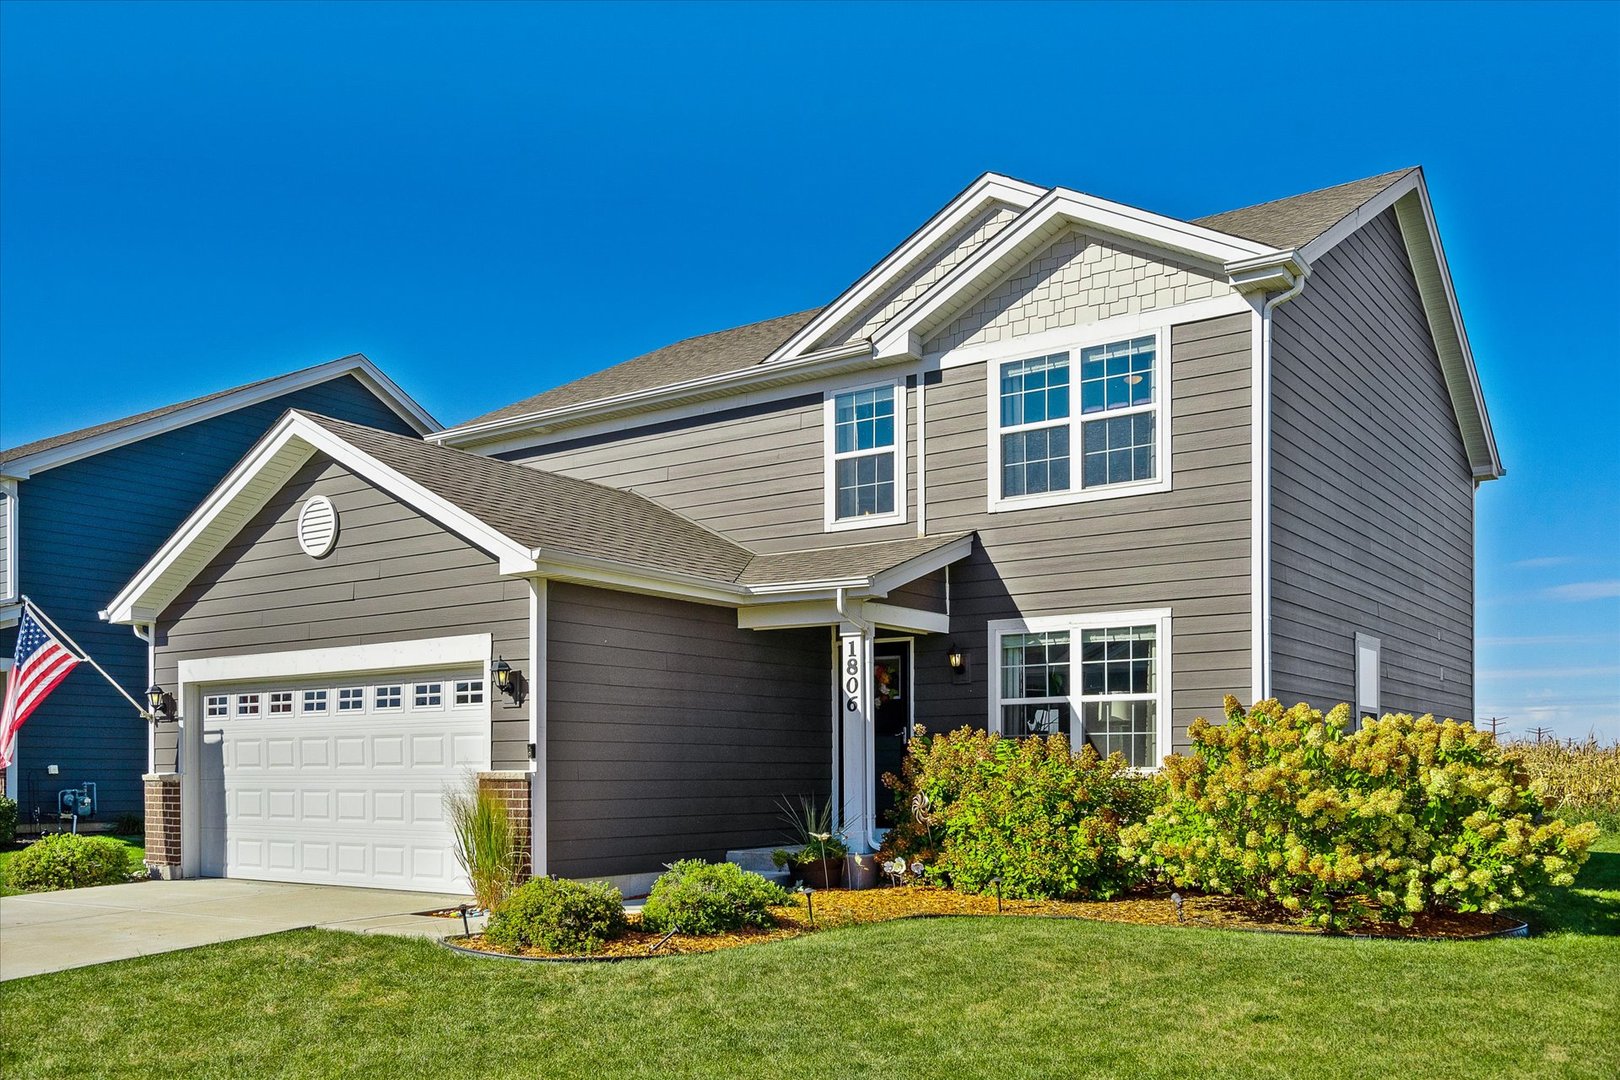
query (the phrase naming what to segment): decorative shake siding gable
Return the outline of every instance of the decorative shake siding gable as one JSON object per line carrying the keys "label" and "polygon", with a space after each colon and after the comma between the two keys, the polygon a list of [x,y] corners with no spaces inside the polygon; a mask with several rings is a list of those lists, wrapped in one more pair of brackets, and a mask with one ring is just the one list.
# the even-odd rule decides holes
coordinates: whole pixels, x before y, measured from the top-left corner
{"label": "decorative shake siding gable", "polygon": [[1228,295],[1233,291],[1222,279],[1162,255],[1152,255],[1111,239],[1091,236],[1072,228],[954,319],[924,344],[924,354],[932,357],[962,346],[1002,341],[1031,334],[1102,321],[1115,316],[1163,310],[1192,301]]}
{"label": "decorative shake siding gable", "polygon": [[865,339],[975,252],[1016,218],[1021,211],[1005,204],[996,203],[986,209],[955,234],[927,251],[902,272],[898,281],[876,303],[826,334],[816,343],[815,349]]}
{"label": "decorative shake siding gable", "polygon": [[[164,612],[158,626],[157,679],[163,686],[176,686],[180,660],[255,654],[492,633],[494,650],[516,668],[528,672],[529,598],[526,581],[499,578],[496,560],[319,454],[303,466]],[[498,770],[528,769],[528,710],[495,693],[493,697],[491,768]],[[296,534],[297,517],[306,498],[324,494],[337,510],[342,526],[336,546],[322,559],[312,559],[300,549]],[[158,771],[174,769],[175,726],[160,726]]]}
{"label": "decorative shake siding gable", "polygon": [[722,858],[726,850],[781,843],[780,796],[828,796],[831,764],[832,639],[826,628],[758,632],[738,628],[733,610],[550,581],[547,599],[547,871],[567,878],[640,874],[680,857]]}
{"label": "decorative shake siding gable", "polygon": [[1372,220],[1314,264],[1306,290],[1274,315],[1272,574],[1273,693],[1285,701],[1307,700],[1322,707],[1355,699],[1353,635],[1359,631],[1381,640],[1383,709],[1473,718],[1473,477],[1394,209]]}

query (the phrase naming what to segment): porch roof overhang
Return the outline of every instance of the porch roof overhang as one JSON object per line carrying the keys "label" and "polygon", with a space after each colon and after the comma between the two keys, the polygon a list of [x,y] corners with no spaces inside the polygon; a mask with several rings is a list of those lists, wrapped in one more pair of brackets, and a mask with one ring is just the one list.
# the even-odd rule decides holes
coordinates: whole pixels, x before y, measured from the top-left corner
{"label": "porch roof overhang", "polygon": [[111,622],[133,625],[153,622],[306,462],[320,453],[492,556],[502,576],[554,578],[621,590],[729,606],[876,597],[971,553],[973,533],[770,554],[760,554],[634,493],[292,410],[269,431],[107,606],[101,616]]}

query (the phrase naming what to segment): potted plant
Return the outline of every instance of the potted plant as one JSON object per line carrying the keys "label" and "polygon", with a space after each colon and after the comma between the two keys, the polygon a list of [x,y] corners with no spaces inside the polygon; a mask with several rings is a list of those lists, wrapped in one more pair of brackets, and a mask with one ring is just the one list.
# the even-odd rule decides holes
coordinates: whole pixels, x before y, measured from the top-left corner
{"label": "potted plant", "polygon": [[839,832],[832,828],[832,811],[830,803],[822,803],[810,797],[800,798],[796,805],[786,800],[781,801],[783,818],[789,825],[789,838],[794,850],[780,849],[773,853],[773,862],[780,855],[787,855],[805,885],[817,889],[834,888],[842,885],[845,870],[844,861],[849,849]]}

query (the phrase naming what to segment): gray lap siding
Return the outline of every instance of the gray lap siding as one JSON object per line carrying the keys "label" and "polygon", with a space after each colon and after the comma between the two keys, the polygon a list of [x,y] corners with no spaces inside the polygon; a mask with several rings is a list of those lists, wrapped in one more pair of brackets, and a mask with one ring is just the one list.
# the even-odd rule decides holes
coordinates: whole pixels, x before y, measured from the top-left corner
{"label": "gray lap siding", "polygon": [[1358,629],[1380,639],[1382,648],[1382,705],[1385,711],[1434,712],[1469,720],[1473,712],[1473,484],[1471,470],[1393,209],[1369,223],[1318,262],[1301,297],[1277,309],[1273,340],[1273,692],[1286,701],[1305,700],[1322,707],[1354,699],[1354,634]]}
{"label": "gray lap siding", "polygon": [[[519,670],[528,671],[530,597],[527,581],[499,578],[495,559],[319,454],[305,465],[164,612],[159,624],[158,681],[173,689],[181,659],[268,653],[480,633],[492,633],[494,650]],[[494,693],[491,756],[496,769],[528,769],[528,709]],[[312,495],[326,495],[338,511],[341,529],[333,552],[318,561],[304,554],[296,540],[296,521],[302,503]],[[159,770],[173,767],[175,739],[173,725],[164,725],[159,743]]]}
{"label": "gray lap siding", "polygon": [[1250,448],[1251,316],[1239,314],[1172,328],[1172,490],[1071,505],[987,513],[986,379],[983,364],[943,369],[927,385],[927,512],[931,532],[978,531],[979,542],[970,558],[950,568],[951,640],[968,651],[971,676],[966,684],[955,681],[944,657],[949,643],[937,635],[920,642],[917,679],[919,719],[934,731],[989,722],[989,620],[1163,607],[1172,609],[1172,723],[1175,745],[1184,747],[1186,727],[1196,715],[1219,716],[1223,694],[1249,697],[1251,678],[1251,457]]}
{"label": "gray lap siding", "polygon": [[[356,379],[347,376],[44,471],[18,484],[20,590],[36,602],[127,689],[138,696],[148,684],[147,647],[125,627],[101,622],[98,614],[218,481],[288,408],[301,408],[407,435],[413,430]],[[53,821],[56,789],[96,781],[101,821],[144,810],[144,792],[139,778],[147,765],[147,726],[133,708],[96,673],[81,665],[30,717],[19,738],[19,804],[25,822],[36,808]],[[0,654],[11,656],[15,629],[0,630]],[[60,766],[59,776],[46,775],[50,764]]]}
{"label": "gray lap siding", "polygon": [[779,844],[782,831],[778,798],[810,795],[825,799],[831,784],[832,639],[826,628],[764,632],[738,629],[735,610],[551,581],[547,601],[547,757],[548,871],[562,876],[583,877],[650,872],[679,857],[721,858],[727,849]]}

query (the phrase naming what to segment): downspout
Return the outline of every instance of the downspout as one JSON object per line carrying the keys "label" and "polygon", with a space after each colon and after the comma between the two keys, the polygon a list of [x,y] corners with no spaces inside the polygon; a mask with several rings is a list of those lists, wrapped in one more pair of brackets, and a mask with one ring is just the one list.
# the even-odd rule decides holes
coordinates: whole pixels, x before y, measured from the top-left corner
{"label": "downspout", "polygon": [[1271,553],[1272,521],[1272,415],[1271,386],[1273,319],[1273,309],[1302,293],[1309,271],[1303,264],[1289,288],[1266,299],[1261,310],[1261,343],[1260,386],[1255,388],[1261,403],[1261,491],[1256,493],[1261,502],[1261,514],[1259,546],[1261,557],[1258,578],[1260,585],[1260,610],[1256,615],[1261,625],[1260,696],[1268,699],[1272,694],[1272,594]]}
{"label": "downspout", "polygon": [[[866,673],[862,683],[861,713],[863,720],[863,749],[859,781],[865,785],[872,780],[870,758],[872,754],[871,664],[868,650],[875,631],[874,625],[850,613],[846,586],[838,586],[835,591],[835,607],[841,619],[857,628],[862,635],[862,663]],[[860,822],[861,838],[868,851],[877,851],[880,846],[874,830],[875,814],[872,806],[866,805]],[[840,729],[838,745],[842,746],[842,730],[843,712],[841,708],[834,712]]]}
{"label": "downspout", "polygon": [[[137,637],[147,643],[148,670],[147,683],[148,687],[156,685],[155,656],[155,622],[146,624],[134,624],[131,629]],[[156,773],[156,714],[148,714],[148,739],[147,774]]]}

